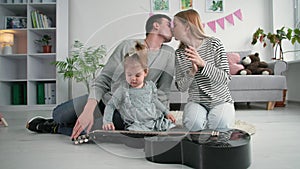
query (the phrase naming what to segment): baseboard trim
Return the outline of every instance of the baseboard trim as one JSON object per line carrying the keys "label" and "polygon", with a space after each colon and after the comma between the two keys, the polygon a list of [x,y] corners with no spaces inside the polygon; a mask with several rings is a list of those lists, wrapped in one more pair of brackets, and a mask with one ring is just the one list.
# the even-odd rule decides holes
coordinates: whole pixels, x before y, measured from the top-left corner
{"label": "baseboard trim", "polygon": [[288,103],[299,104],[300,106],[300,101],[287,100],[287,105]]}

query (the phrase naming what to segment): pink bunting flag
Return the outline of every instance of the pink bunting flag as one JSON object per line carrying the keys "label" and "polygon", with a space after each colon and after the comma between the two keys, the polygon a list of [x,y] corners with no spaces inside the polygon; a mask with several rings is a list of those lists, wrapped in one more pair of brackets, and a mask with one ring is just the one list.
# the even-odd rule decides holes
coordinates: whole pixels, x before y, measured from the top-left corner
{"label": "pink bunting flag", "polygon": [[150,18],[153,14],[154,16],[153,12],[150,12],[149,15]]}
{"label": "pink bunting flag", "polygon": [[234,25],[234,23],[233,14],[231,14],[225,17],[225,18],[230,24]]}
{"label": "pink bunting flag", "polygon": [[219,18],[221,19],[217,19],[216,21],[220,27],[224,30],[225,26],[224,25],[224,18]]}
{"label": "pink bunting flag", "polygon": [[205,23],[202,23],[203,28],[205,28]]}
{"label": "pink bunting flag", "polygon": [[212,22],[208,22],[207,24],[216,34],[216,25],[215,21],[210,21]]}
{"label": "pink bunting flag", "polygon": [[235,11],[234,14],[239,20],[240,20],[244,19],[242,17],[242,13],[240,8],[239,10]]}

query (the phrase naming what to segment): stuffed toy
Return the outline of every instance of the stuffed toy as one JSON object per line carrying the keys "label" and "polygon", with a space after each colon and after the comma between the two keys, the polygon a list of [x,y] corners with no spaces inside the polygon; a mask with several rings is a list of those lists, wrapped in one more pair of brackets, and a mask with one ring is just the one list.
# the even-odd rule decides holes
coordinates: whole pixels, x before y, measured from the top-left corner
{"label": "stuffed toy", "polygon": [[241,61],[240,57],[238,53],[227,53],[227,56],[230,70],[230,74],[233,75],[237,74],[239,71],[245,69],[244,65],[242,65],[240,61]]}
{"label": "stuffed toy", "polygon": [[260,61],[259,54],[257,53],[249,55],[248,56],[243,58],[242,61],[243,66],[244,64],[245,69],[238,71],[237,74],[244,75],[249,75],[253,74],[260,75],[271,75],[273,74],[273,70],[269,68],[267,63],[263,61]]}

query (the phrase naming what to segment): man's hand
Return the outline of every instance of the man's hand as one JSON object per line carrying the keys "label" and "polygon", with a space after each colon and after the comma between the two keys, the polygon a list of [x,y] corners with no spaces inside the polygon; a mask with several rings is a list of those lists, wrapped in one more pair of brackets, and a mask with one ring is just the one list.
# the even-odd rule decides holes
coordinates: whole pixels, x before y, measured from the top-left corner
{"label": "man's hand", "polygon": [[89,133],[94,123],[94,116],[93,116],[95,108],[97,105],[97,101],[94,99],[89,99],[86,104],[84,109],[80,116],[79,116],[73,129],[72,136],[71,134],[71,139],[76,139],[81,133],[83,131],[86,129],[86,132]]}

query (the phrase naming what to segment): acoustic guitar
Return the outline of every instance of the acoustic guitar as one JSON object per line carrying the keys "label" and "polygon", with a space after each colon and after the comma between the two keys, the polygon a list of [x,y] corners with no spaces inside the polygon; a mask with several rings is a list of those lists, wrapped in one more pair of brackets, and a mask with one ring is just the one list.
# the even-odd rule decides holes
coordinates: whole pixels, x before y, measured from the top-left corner
{"label": "acoustic guitar", "polygon": [[249,167],[251,163],[251,153],[250,142],[251,138],[249,134],[239,129],[234,129],[226,131],[216,131],[207,129],[202,131],[194,132],[179,131],[157,132],[131,131],[116,130],[112,131],[100,130],[94,130],[87,135],[83,135],[74,140],[74,144],[82,144],[90,141],[91,140],[98,143],[106,142],[113,143],[120,143],[135,148],[143,148],[145,153],[145,158],[149,161],[157,163],[178,164],[186,165],[193,168],[200,169],[245,169]]}

